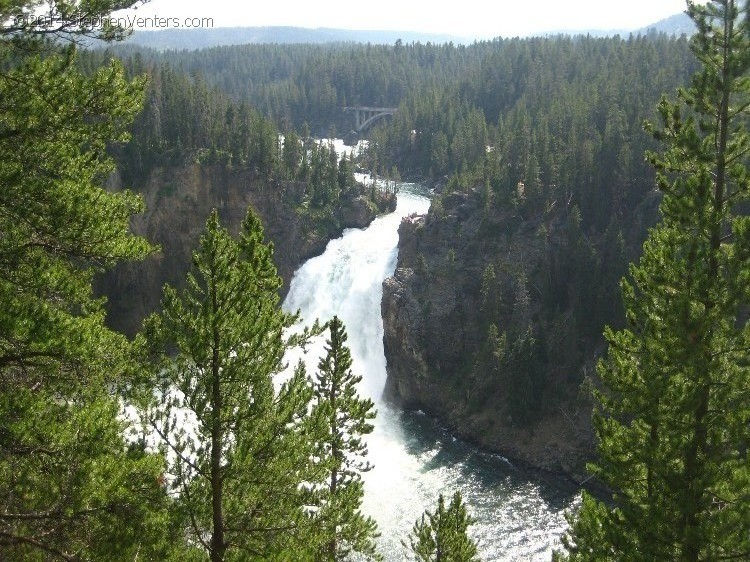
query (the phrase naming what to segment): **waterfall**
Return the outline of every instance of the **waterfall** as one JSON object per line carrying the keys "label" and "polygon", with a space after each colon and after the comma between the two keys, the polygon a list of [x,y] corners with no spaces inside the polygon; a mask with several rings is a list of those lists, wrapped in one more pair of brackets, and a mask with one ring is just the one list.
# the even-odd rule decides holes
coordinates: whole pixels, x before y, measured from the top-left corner
{"label": "waterfall", "polygon": [[[309,324],[318,318],[322,323],[337,314],[346,325],[354,372],[363,376],[360,393],[374,400],[378,411],[374,433],[368,436],[369,460],[376,467],[364,475],[365,493],[363,511],[377,520],[380,532],[379,547],[387,562],[405,559],[401,543],[425,509],[433,510],[440,492],[449,497],[459,489],[470,511],[477,520],[469,532],[478,541],[480,554],[486,562],[502,560],[547,561],[566,526],[563,512],[576,504],[576,498],[519,471],[502,458],[486,454],[452,438],[429,418],[418,413],[402,413],[381,399],[386,375],[380,307],[383,280],[394,272],[397,257],[398,227],[402,217],[415,213],[425,213],[429,206],[429,199],[414,185],[401,183],[396,212],[375,219],[368,228],[347,230],[341,238],[331,241],[322,255],[309,260],[295,273],[284,307],[288,312],[299,311],[304,322]],[[324,344],[321,340],[310,349],[305,359],[309,372],[314,372]]]}

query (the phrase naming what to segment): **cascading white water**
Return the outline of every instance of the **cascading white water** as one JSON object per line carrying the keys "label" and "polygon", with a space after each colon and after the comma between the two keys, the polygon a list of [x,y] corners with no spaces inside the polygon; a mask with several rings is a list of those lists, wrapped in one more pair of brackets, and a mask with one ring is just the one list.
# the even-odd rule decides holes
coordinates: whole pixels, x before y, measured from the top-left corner
{"label": "cascading white water", "polygon": [[[476,521],[469,531],[479,544],[483,561],[525,561],[548,560],[566,525],[563,513],[576,503],[576,496],[536,480],[514,468],[504,459],[483,453],[449,436],[424,415],[400,412],[381,399],[386,375],[380,307],[383,280],[394,272],[397,257],[398,229],[402,216],[427,212],[429,201],[415,185],[401,184],[396,212],[376,219],[366,230],[347,230],[342,237],[329,243],[325,253],[306,262],[295,274],[283,309],[289,311],[299,310],[304,322],[325,321],[337,314],[345,323],[355,372],[363,377],[360,393],[373,399],[378,410],[374,433],[368,437],[369,461],[376,467],[365,475],[365,499],[363,511],[376,519],[381,533],[379,547],[387,562],[406,559],[402,542],[425,509],[433,510],[440,493],[450,496],[459,489]],[[324,344],[320,342],[307,353],[307,368],[313,373]]]}

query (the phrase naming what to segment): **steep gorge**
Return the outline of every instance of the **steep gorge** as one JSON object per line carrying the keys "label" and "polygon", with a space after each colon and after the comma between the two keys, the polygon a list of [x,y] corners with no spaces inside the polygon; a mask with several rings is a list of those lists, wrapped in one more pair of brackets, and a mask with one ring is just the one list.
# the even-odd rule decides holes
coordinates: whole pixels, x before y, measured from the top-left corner
{"label": "steep gorge", "polygon": [[[182,283],[190,263],[191,255],[212,208],[218,208],[222,221],[235,234],[249,206],[259,215],[264,226],[266,239],[273,241],[275,261],[280,275],[284,281],[283,294],[287,293],[293,272],[304,261],[322,252],[329,240],[338,237],[345,227],[365,227],[379,214],[395,207],[395,197],[363,188],[349,190],[331,211],[307,213],[303,204],[306,186],[303,182],[280,181],[261,177],[254,170],[213,165],[190,165],[155,168],[143,183],[135,188],[144,198],[147,211],[134,219],[133,230],[161,248],[158,252],[143,262],[124,264],[98,279],[97,290],[108,298],[108,321],[112,327],[132,336],[138,330],[144,317],[158,307],[163,285],[167,283],[177,286]],[[121,178],[113,174],[108,188],[115,190],[123,189]]]}
{"label": "steep gorge", "polygon": [[578,483],[586,478],[585,463],[593,453],[590,390],[597,381],[594,365],[604,349],[603,326],[623,323],[618,281],[626,272],[627,262],[636,258],[647,228],[655,222],[658,195],[653,191],[618,225],[613,223],[605,232],[583,231],[578,208],[548,208],[525,217],[523,205],[495,205],[478,189],[439,196],[426,216],[407,217],[400,226],[398,263],[394,276],[385,280],[382,309],[388,377],[385,394],[394,402],[409,409],[419,409],[440,419],[457,435],[528,466],[563,475]]}

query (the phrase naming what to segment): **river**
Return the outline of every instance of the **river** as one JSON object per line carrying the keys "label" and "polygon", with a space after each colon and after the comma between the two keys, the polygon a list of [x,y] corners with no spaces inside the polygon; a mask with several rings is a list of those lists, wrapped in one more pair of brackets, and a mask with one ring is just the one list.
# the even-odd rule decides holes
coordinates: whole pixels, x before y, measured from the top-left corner
{"label": "river", "polygon": [[[578,504],[578,495],[520,470],[501,457],[484,453],[461,441],[453,438],[430,418],[418,412],[402,412],[381,399],[386,377],[386,364],[383,349],[383,328],[380,310],[383,280],[394,272],[397,257],[398,227],[402,217],[415,213],[424,214],[429,206],[429,200],[419,186],[401,183],[396,212],[375,219],[368,228],[347,230],[341,238],[331,241],[322,255],[309,260],[295,273],[283,309],[290,311],[299,310],[304,321],[310,324],[315,318],[325,321],[338,314],[347,327],[354,372],[364,376],[359,393],[373,399],[378,411],[373,434],[368,436],[369,460],[375,468],[364,475],[365,493],[363,511],[377,520],[381,536],[377,544],[386,561],[406,560],[402,542],[425,509],[433,510],[440,492],[448,498],[458,489],[476,521],[469,533],[478,543],[482,561],[548,561],[566,526],[564,512]],[[307,356],[308,369],[313,373],[324,344],[320,341]]]}

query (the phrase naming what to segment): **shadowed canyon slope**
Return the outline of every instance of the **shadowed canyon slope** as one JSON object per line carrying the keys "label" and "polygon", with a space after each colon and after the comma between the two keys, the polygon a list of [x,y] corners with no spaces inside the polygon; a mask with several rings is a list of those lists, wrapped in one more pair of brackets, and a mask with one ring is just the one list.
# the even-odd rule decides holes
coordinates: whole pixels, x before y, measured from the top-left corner
{"label": "shadowed canyon slope", "polygon": [[648,225],[656,219],[657,194],[647,196],[630,217],[628,227],[588,237],[581,229],[577,208],[551,210],[525,218],[522,208],[510,205],[505,211],[492,210],[479,191],[440,196],[426,216],[407,217],[401,224],[398,263],[394,276],[385,280],[382,307],[388,375],[386,393],[391,400],[408,408],[422,410],[444,421],[454,433],[517,461],[581,481],[585,478],[585,463],[592,451],[590,388],[596,381],[594,364],[604,349],[602,326],[622,323],[617,281],[624,274],[628,256],[637,253]]}
{"label": "shadowed canyon slope", "polygon": [[[306,188],[305,183],[268,180],[247,169],[232,169],[220,166],[203,166],[195,164],[181,167],[159,168],[151,173],[144,185],[137,189],[145,198],[146,212],[137,218],[133,226],[135,231],[161,247],[160,251],[143,262],[122,265],[99,280],[98,289],[108,297],[109,321],[112,326],[130,335],[137,331],[144,317],[158,307],[164,283],[180,286],[190,263],[190,257],[212,208],[218,208],[223,223],[235,234],[249,206],[259,215],[264,226],[266,239],[273,242],[275,263],[284,282],[283,293],[287,291],[293,272],[305,260],[322,252],[329,240],[340,235],[344,228],[367,226],[377,214],[395,206],[395,197],[364,189],[347,193],[333,213],[325,215],[304,213],[300,208]],[[121,189],[120,180],[116,175],[109,184],[112,189]]]}

